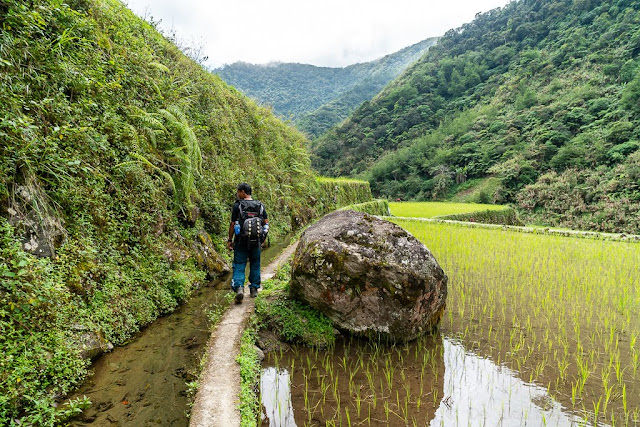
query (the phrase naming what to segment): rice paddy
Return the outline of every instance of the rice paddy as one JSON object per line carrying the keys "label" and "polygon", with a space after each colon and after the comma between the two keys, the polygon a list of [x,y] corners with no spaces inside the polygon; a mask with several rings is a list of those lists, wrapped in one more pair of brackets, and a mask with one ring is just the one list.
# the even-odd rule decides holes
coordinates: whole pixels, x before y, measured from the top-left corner
{"label": "rice paddy", "polygon": [[395,221],[427,245],[450,278],[446,312],[437,335],[425,337],[413,343],[394,346],[348,339],[326,351],[297,348],[290,352],[271,355],[265,366],[272,366],[275,374],[286,371],[289,376],[293,422],[273,422],[273,412],[263,425],[634,425],[640,422],[640,245],[634,243],[521,233],[505,230],[470,228],[459,225],[403,220]]}
{"label": "rice paddy", "polygon": [[508,207],[500,205],[465,203],[433,202],[390,202],[389,206],[391,214],[398,217],[427,218],[433,218],[447,215],[462,214],[490,210],[498,211],[508,209]]}

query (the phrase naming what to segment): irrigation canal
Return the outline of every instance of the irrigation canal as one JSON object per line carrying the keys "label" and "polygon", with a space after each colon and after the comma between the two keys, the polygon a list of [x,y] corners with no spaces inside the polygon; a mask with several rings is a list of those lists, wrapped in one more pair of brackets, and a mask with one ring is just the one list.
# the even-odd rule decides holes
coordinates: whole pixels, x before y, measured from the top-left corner
{"label": "irrigation canal", "polygon": [[[93,374],[70,398],[86,395],[92,402],[92,406],[70,425],[79,426],[129,425],[134,426],[154,425],[171,426],[189,426],[187,415],[189,400],[187,383],[196,379],[200,360],[205,351],[210,334],[207,319],[208,310],[224,302],[224,296],[228,291],[228,277],[207,284],[197,291],[188,302],[169,315],[160,318],[143,330],[125,346],[119,347],[97,359],[92,366]],[[284,241],[263,250],[261,264],[265,266],[285,248],[291,239],[289,235]]]}

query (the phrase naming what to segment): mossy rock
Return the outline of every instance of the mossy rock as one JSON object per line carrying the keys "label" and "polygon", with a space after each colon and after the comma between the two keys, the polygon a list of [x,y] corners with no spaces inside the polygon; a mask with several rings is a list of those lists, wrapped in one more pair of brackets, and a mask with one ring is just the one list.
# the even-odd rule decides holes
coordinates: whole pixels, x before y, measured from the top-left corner
{"label": "mossy rock", "polygon": [[345,210],[329,214],[312,226],[302,235],[292,264],[291,295],[315,308],[330,318],[337,328],[361,336],[377,336],[394,341],[409,341],[432,329],[439,322],[446,299],[448,278],[427,247],[406,231],[396,225],[359,212]]}

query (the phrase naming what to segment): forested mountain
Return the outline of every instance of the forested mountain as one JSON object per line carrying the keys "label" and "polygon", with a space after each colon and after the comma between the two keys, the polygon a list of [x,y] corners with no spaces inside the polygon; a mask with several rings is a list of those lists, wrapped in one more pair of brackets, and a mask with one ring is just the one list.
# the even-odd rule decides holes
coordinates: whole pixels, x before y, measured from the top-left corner
{"label": "forested mountain", "polygon": [[175,308],[205,282],[205,276],[219,276],[229,258],[225,246],[231,205],[235,199],[235,186],[244,180],[253,184],[255,197],[266,203],[273,231],[283,233],[335,204],[335,195],[347,200],[348,191],[325,197],[311,170],[303,135],[184,55],[149,24],[135,16],[118,0],[0,0],[0,245],[0,425],[52,425],[78,409],[59,400],[87,374],[89,359],[112,345],[127,342],[141,327]]}
{"label": "forested mountain", "polygon": [[504,7],[477,16],[473,22],[446,33],[428,53],[374,99],[364,104],[344,123],[312,144],[312,163],[321,173],[335,175],[363,175],[369,179],[374,193],[392,197],[427,199],[445,196],[466,180],[493,176],[501,181],[492,196],[494,201],[515,203],[527,217],[548,224],[612,231],[640,232],[640,2],[629,0],[598,1],[592,0],[517,0]]}
{"label": "forested mountain", "polygon": [[294,121],[300,129],[312,136],[317,136],[347,117],[360,104],[376,95],[382,88],[423,55],[428,48],[436,42],[436,38],[430,38],[372,62],[356,64],[342,68],[319,67],[310,65],[293,63],[277,63],[265,65],[256,65],[238,62],[213,71],[230,84],[261,103],[272,106],[277,115]]}

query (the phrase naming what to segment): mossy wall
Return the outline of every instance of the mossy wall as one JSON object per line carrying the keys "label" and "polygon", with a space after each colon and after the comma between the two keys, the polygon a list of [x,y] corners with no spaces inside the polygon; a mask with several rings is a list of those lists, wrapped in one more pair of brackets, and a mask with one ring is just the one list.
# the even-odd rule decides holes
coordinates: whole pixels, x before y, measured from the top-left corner
{"label": "mossy wall", "polygon": [[316,180],[318,191],[318,201],[323,213],[328,213],[341,207],[353,204],[368,202],[372,200],[372,196],[369,182],[360,180],[335,178],[318,177]]}
{"label": "mossy wall", "polygon": [[335,207],[364,200],[371,191],[348,183],[334,183],[331,196],[314,178],[302,135],[204,69],[117,0],[0,0],[0,266],[0,425],[23,424],[51,425],[76,408],[53,404],[85,376],[88,363],[82,356],[80,336],[120,345],[161,314],[171,312],[205,281],[206,272],[213,276],[230,256],[224,246],[236,185],[243,180],[253,185],[255,197],[266,204],[275,237]]}
{"label": "mossy wall", "polygon": [[367,202],[349,205],[340,209],[348,209],[357,211],[367,213],[371,215],[388,216],[390,215],[389,204],[387,200],[382,199],[378,199]]}

